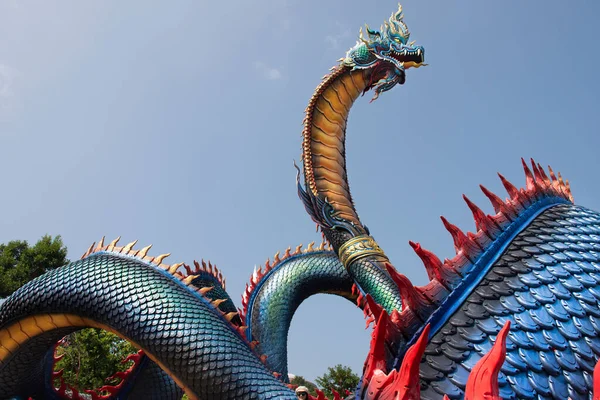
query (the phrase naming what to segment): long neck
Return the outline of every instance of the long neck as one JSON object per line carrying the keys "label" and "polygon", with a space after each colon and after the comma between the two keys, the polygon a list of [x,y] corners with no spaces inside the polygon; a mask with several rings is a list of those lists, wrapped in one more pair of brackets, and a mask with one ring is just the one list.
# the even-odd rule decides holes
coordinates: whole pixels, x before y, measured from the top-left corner
{"label": "long neck", "polygon": [[328,201],[333,207],[338,217],[357,226],[360,230],[364,230],[353,204],[347,177],[345,155],[345,140],[346,124],[350,109],[355,100],[361,95],[369,83],[371,73],[367,70],[361,70],[351,71],[350,67],[340,66],[324,78],[323,82],[318,86],[308,105],[304,122],[303,137],[303,161],[306,184],[312,194]]}
{"label": "long neck", "polygon": [[[329,74],[317,88],[307,107],[303,133],[303,161],[306,184],[308,193],[301,194],[308,211],[320,227],[350,275],[362,292],[370,294],[374,300],[389,312],[395,309],[401,310],[402,304],[398,288],[387,272],[385,266],[389,261],[381,249],[361,223],[352,201],[346,172],[345,149],[346,122],[350,109],[354,102],[371,84],[371,69],[352,71],[350,67],[340,65]],[[326,200],[333,209],[333,216],[336,222],[328,221],[320,213],[322,204]]]}

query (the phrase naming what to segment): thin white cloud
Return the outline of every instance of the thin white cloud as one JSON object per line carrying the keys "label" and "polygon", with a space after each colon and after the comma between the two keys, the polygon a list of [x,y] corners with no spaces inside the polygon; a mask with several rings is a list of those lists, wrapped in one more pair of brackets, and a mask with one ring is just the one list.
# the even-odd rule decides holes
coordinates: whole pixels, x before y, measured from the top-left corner
{"label": "thin white cloud", "polygon": [[0,121],[10,117],[16,106],[15,101],[15,81],[20,77],[21,73],[16,69],[0,62]]}
{"label": "thin white cloud", "polygon": [[339,22],[336,22],[335,24],[337,28],[337,33],[333,34],[330,34],[325,37],[325,41],[330,44],[331,48],[339,48],[342,46],[346,45],[350,46],[352,44],[349,39],[352,35],[351,30]]}
{"label": "thin white cloud", "polygon": [[5,64],[0,63],[0,98],[5,98],[10,97],[14,95],[13,89],[15,78],[20,74],[17,70]]}
{"label": "thin white cloud", "polygon": [[269,66],[262,62],[255,62],[254,64],[255,68],[265,79],[270,80],[278,80],[282,79],[282,73],[279,69],[272,67]]}

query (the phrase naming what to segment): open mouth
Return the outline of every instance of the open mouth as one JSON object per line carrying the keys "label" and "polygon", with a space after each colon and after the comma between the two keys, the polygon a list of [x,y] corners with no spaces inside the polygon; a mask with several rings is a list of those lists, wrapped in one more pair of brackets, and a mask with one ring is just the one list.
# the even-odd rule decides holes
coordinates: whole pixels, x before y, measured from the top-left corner
{"label": "open mouth", "polygon": [[413,51],[409,51],[397,52],[393,50],[390,52],[390,56],[396,60],[403,63],[409,63],[420,64],[424,62],[424,52],[420,48]]}

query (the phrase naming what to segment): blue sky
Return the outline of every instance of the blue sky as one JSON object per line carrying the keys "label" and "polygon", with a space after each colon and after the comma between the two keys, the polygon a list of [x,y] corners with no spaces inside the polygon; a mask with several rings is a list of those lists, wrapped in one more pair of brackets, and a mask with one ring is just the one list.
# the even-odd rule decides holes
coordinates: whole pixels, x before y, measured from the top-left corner
{"label": "blue sky", "polygon": [[[146,2],[41,2],[8,0],[0,3],[0,140],[3,195],[0,199],[0,243],[19,238],[34,242],[44,234],[62,235],[73,260],[104,235],[154,245],[154,254],[172,252],[171,262],[208,258],[225,271],[229,293],[238,301],[252,269],[279,250],[320,239],[296,195],[292,160],[299,160],[303,110],[320,79],[355,42],[361,24],[377,27],[396,9],[396,2],[267,0],[214,2],[182,1],[150,5]],[[569,3],[554,1],[404,1],[403,6],[412,38],[425,47],[428,67],[409,71],[405,85],[385,94],[370,105],[367,97],[357,101],[348,122],[348,173],[357,211],[397,268],[421,286],[427,276],[407,240],[418,241],[441,258],[454,256],[452,241],[439,220],[441,214],[465,230],[475,229],[470,213],[460,195],[464,193],[490,213],[492,208],[477,187],[480,183],[506,197],[495,172],[499,171],[521,187],[524,183],[519,157],[531,157],[562,172],[571,182],[577,204],[600,210],[599,166],[599,95],[597,25],[600,2],[581,0]],[[361,312],[345,300],[322,295],[307,300],[294,318],[289,339],[291,372],[313,379],[331,365],[342,362],[360,373],[370,338]]]}

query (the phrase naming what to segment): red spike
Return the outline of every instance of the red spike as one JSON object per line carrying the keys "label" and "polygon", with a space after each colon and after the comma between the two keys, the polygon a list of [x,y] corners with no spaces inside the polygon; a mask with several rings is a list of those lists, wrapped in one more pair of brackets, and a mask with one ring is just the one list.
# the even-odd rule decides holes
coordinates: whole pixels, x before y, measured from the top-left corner
{"label": "red spike", "polygon": [[503,212],[506,208],[506,206],[502,199],[498,196],[483,186],[484,185],[479,185],[482,191],[490,201],[491,202],[495,212],[498,213]]}
{"label": "red spike", "polygon": [[551,182],[546,173],[544,169],[539,162],[538,164],[537,162],[538,170],[539,172],[542,178],[542,179],[547,186],[551,186]]}
{"label": "red spike", "polygon": [[478,207],[465,195],[463,193],[463,198],[472,212],[475,222],[477,230],[481,230],[488,236],[492,239],[499,233],[499,227]]}
{"label": "red spike", "polygon": [[532,173],[527,164],[523,158],[521,158],[522,164],[526,178],[526,189],[529,190],[535,190],[535,181],[533,177]]}
{"label": "red spike", "polygon": [[456,226],[450,223],[441,215],[442,222],[453,238],[455,250],[457,254],[462,250],[467,257],[476,253],[480,250],[478,246],[471,240]]}
{"label": "red spike", "polygon": [[421,247],[420,244],[409,241],[409,243],[422,261],[427,271],[430,281],[436,281],[441,285],[447,289],[453,286],[453,283],[460,277],[455,270],[442,263],[442,261],[433,253]]}
{"label": "red spike", "polygon": [[375,320],[378,320],[383,310],[383,308],[377,303],[375,301],[371,296],[370,294],[366,294],[366,299],[370,312]]}
{"label": "red spike", "polygon": [[[392,370],[390,374],[386,375],[382,370],[376,370],[373,375],[370,381],[364,383],[368,383],[365,400],[375,400],[384,399],[381,394],[383,387],[387,385],[395,379],[397,375],[397,370]],[[396,399],[393,395],[385,398],[386,399]]]}
{"label": "red spike", "polygon": [[545,183],[542,175],[538,166],[535,162],[533,158],[531,158],[530,161],[532,168],[535,183],[540,186],[545,186]]}
{"label": "red spike", "polygon": [[114,386],[107,385],[103,386],[99,389],[97,389],[101,392],[108,392],[111,394],[117,394],[120,390],[121,388],[117,386]]}
{"label": "red spike", "polygon": [[107,399],[111,396],[101,396],[93,390],[84,390],[86,393],[90,395],[92,400],[102,400]]}
{"label": "red spike", "polygon": [[144,354],[143,350],[139,350],[135,353],[133,353],[127,356],[125,359],[120,362],[123,363],[123,364],[128,362],[131,361],[135,364],[139,363]]}
{"label": "red spike", "polygon": [[492,348],[484,357],[480,359],[470,373],[466,386],[465,393],[465,400],[501,400],[499,393],[498,375],[506,356],[506,338],[510,330],[510,320],[508,320],[500,331]]}
{"label": "red spike", "polygon": [[409,241],[409,244],[413,249],[422,261],[426,269],[428,276],[430,280],[436,278],[440,279],[440,270],[442,267],[442,263],[440,259],[433,253],[429,251],[422,248],[420,244],[415,242]]}
{"label": "red spike", "polygon": [[356,300],[356,303],[358,307],[363,307],[363,303],[364,297],[361,291],[360,293],[359,291],[358,296]]}
{"label": "red spike", "polygon": [[391,277],[398,286],[400,292],[403,310],[409,308],[415,312],[417,316],[424,318],[427,313],[427,310],[431,304],[427,298],[413,286],[410,280],[405,276],[397,272],[389,263],[384,263],[386,268]]}
{"label": "red spike", "polygon": [[551,166],[548,165],[548,166],[550,177],[553,182],[557,182],[558,180],[551,167]]}
{"label": "red spike", "polygon": [[[317,397],[316,400],[327,400],[324,394],[321,390],[317,389],[315,389],[317,393]],[[315,399],[314,396],[313,399]]]}
{"label": "red spike", "polygon": [[505,188],[511,199],[516,201],[520,196],[519,190],[502,175],[502,174],[498,173],[499,178],[500,178],[502,183]]}
{"label": "red spike", "polygon": [[415,400],[420,399],[420,378],[419,373],[421,360],[428,342],[430,327],[431,325],[427,324],[416,343],[411,346],[406,353],[402,362],[399,372],[389,384],[385,386],[380,396],[381,399],[408,400]]}
{"label": "red spike", "polygon": [[398,325],[400,322],[400,314],[398,310],[394,309],[390,315],[390,319],[389,317],[390,322],[394,324],[394,325]]}
{"label": "red spike", "polygon": [[332,400],[342,400],[340,394],[332,388],[333,389],[330,389],[334,397],[334,399]]}
{"label": "red spike", "polygon": [[596,364],[593,374],[593,400],[600,400],[600,359]]}
{"label": "red spike", "polygon": [[367,382],[369,382],[375,371],[378,370],[385,372],[386,367],[385,356],[385,338],[388,322],[388,313],[384,310],[381,314],[375,326],[375,328],[372,334],[369,353],[365,362],[363,378]]}
{"label": "red spike", "polygon": [[365,322],[366,322],[365,329],[368,329],[371,324],[371,323],[375,323],[376,321],[373,315],[369,315]]}
{"label": "red spike", "polygon": [[61,377],[60,382],[60,386],[57,388],[55,388],[55,391],[60,395],[64,397],[66,397],[66,392],[67,386],[63,379]]}
{"label": "red spike", "polygon": [[82,399],[79,395],[79,393],[77,389],[69,386],[69,388],[71,391],[71,399],[76,400],[82,400]]}

